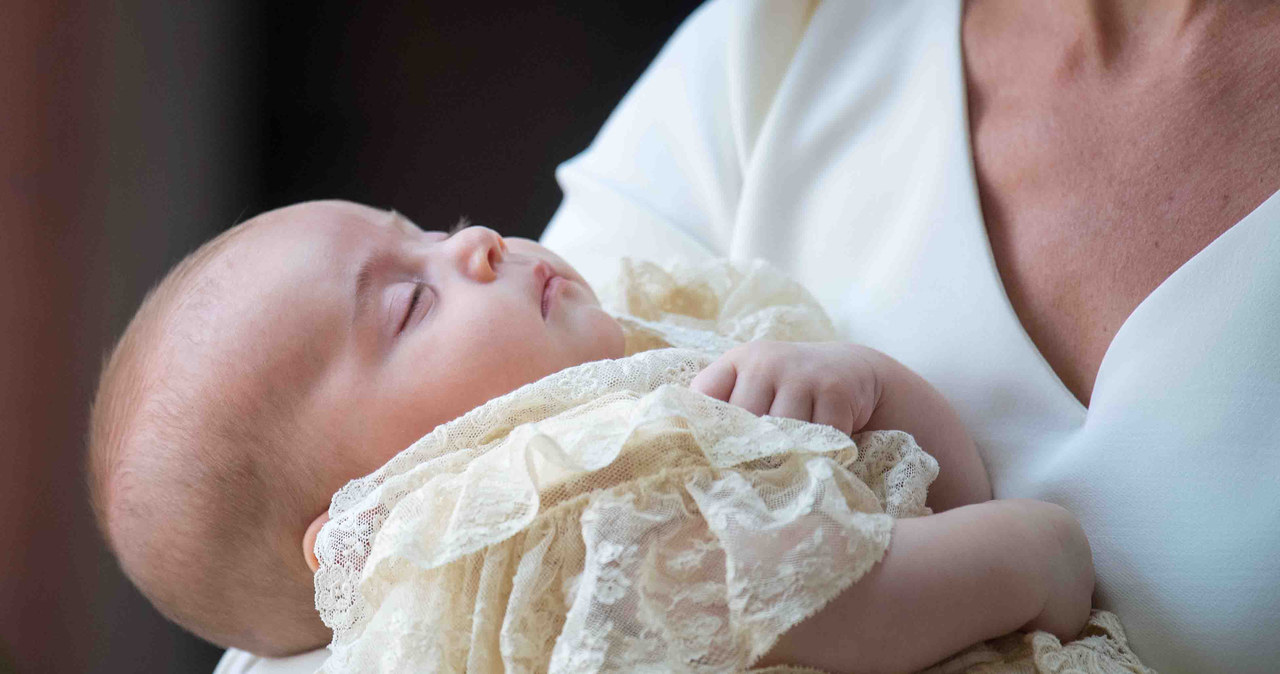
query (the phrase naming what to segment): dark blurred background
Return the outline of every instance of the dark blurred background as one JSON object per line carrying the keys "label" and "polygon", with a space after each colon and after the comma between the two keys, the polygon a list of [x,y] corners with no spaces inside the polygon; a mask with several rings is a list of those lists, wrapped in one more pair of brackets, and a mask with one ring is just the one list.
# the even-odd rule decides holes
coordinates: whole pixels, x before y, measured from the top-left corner
{"label": "dark blurred background", "polygon": [[537,237],[560,201],[553,167],[585,148],[618,100],[697,2],[385,3],[195,2],[6,0],[0,8],[0,408],[0,672],[211,671],[221,652],[166,624],[126,582],[98,539],[84,496],[81,463],[86,414],[100,362],[147,290],[176,261],[210,236],[258,212],[301,200],[335,196],[399,210],[423,226],[446,228],[463,215],[506,234]]}

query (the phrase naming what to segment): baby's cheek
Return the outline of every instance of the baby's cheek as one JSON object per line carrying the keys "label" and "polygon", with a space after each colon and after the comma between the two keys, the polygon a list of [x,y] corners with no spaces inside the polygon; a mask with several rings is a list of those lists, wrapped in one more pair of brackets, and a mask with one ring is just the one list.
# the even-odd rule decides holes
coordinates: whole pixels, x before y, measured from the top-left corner
{"label": "baby's cheek", "polygon": [[582,308],[574,324],[572,362],[565,363],[564,368],[597,360],[619,358],[625,355],[625,336],[621,325],[603,310],[597,307]]}
{"label": "baby's cheek", "polygon": [[602,309],[599,313],[600,317],[602,337],[600,342],[604,349],[604,354],[599,358],[619,358],[625,355],[625,335],[620,324]]}

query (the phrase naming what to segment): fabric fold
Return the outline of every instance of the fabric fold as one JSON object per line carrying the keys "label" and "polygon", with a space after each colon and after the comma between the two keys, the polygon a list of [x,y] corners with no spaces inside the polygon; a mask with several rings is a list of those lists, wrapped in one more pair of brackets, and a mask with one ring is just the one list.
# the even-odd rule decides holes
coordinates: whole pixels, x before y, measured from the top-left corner
{"label": "fabric fold", "polygon": [[[316,608],[334,634],[323,672],[735,672],[749,669],[785,631],[820,609],[880,562],[890,542],[894,519],[927,515],[926,494],[939,465],[904,432],[879,430],[850,437],[834,428],[791,419],[762,416],[691,391],[688,384],[700,370],[741,339],[825,340],[833,334],[825,314],[803,289],[762,264],[718,262],[697,267],[667,269],[627,262],[611,300],[627,334],[629,356],[574,366],[501,396],[432,431],[376,471],[347,485],[332,498],[329,521],[317,536]],[[992,661],[1018,651],[1016,644],[974,656]]]}

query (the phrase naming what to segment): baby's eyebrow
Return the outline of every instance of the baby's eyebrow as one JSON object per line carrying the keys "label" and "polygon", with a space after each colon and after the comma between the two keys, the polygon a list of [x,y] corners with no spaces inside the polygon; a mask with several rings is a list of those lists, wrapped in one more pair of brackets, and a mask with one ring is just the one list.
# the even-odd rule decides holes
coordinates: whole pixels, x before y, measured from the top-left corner
{"label": "baby's eyebrow", "polygon": [[371,289],[374,283],[379,263],[385,256],[375,251],[367,255],[360,264],[355,275],[354,292],[354,302],[352,319],[353,325],[368,306]]}
{"label": "baby's eyebrow", "polygon": [[386,224],[393,226],[409,234],[416,234],[421,231],[419,227],[411,221],[393,209],[388,212],[389,217]]}

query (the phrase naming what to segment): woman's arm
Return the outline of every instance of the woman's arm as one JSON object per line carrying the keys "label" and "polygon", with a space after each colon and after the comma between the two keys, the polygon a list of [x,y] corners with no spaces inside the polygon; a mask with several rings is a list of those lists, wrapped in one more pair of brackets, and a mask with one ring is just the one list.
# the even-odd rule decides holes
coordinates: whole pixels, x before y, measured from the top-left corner
{"label": "woman's arm", "polygon": [[825,607],[783,635],[758,665],[796,664],[834,672],[899,672],[921,669],[976,643],[1017,630],[1045,629],[1065,641],[1074,638],[1087,620],[1093,586],[1093,569],[1087,538],[1072,515],[1058,506],[1031,500],[1000,500],[959,507],[937,515],[897,520],[885,559]]}
{"label": "woman's arm", "polygon": [[586,151],[557,168],[556,177],[566,196],[541,241],[572,264],[594,287],[609,282],[616,274],[616,259],[622,256],[663,261],[694,261],[729,256],[747,167],[751,164],[759,136],[813,12],[814,2],[751,2],[713,0],[694,11],[624,98]]}

